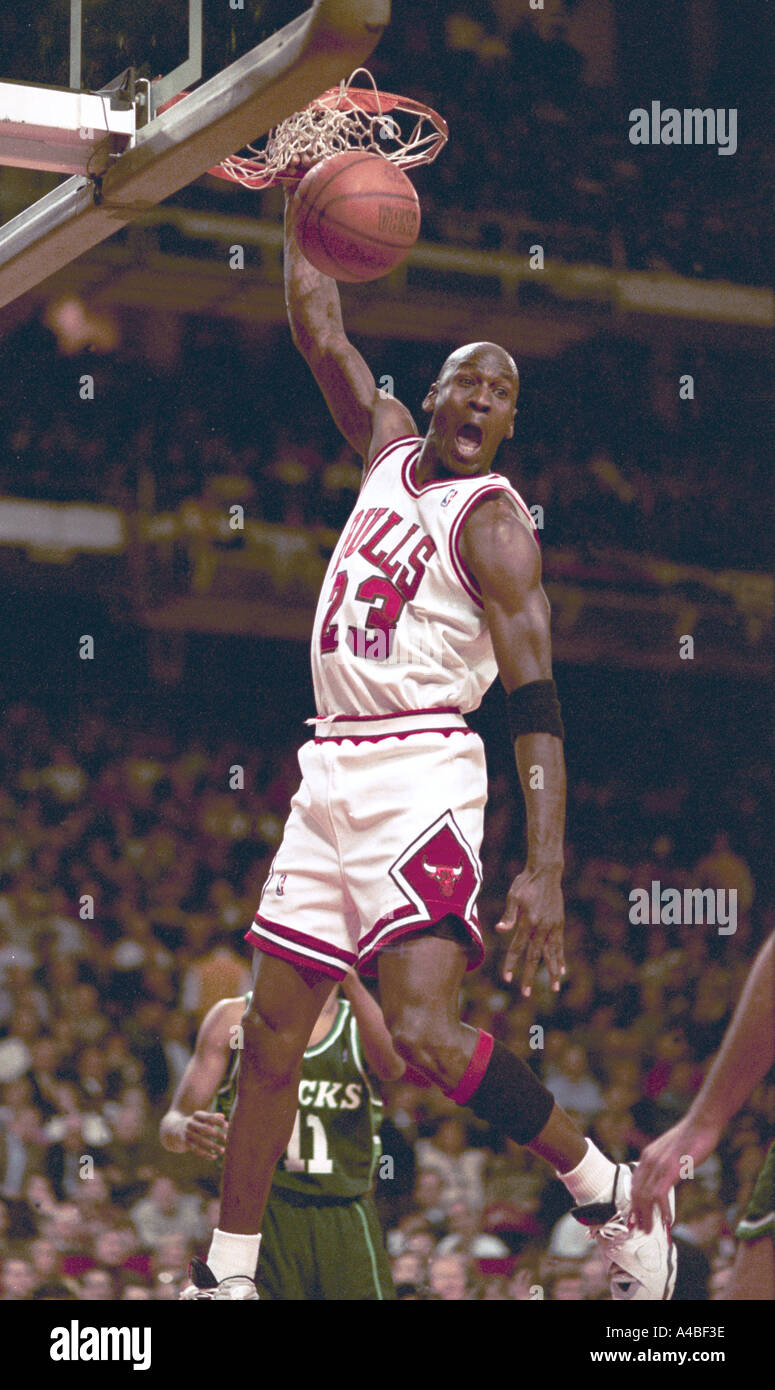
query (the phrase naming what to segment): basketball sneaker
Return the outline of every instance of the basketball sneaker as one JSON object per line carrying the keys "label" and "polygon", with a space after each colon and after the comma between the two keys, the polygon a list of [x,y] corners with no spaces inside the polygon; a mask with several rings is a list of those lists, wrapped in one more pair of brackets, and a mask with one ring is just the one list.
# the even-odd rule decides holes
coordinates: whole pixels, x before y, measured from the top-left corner
{"label": "basketball sneaker", "polygon": [[669,1197],[671,1220],[667,1226],[657,1208],[652,1232],[647,1234],[636,1226],[631,1207],[632,1165],[618,1164],[616,1172],[612,1197],[609,1203],[587,1204],[573,1208],[572,1213],[576,1220],[588,1228],[589,1237],[596,1243],[608,1267],[612,1301],[666,1301],[672,1299],[678,1266],[670,1232],[675,1210],[674,1194],[671,1189]]}
{"label": "basketball sneaker", "polygon": [[247,1276],[237,1275],[218,1281],[208,1265],[198,1257],[194,1257],[189,1266],[189,1277],[191,1281],[182,1291],[179,1297],[181,1301],[200,1299],[227,1300],[258,1300],[259,1296],[253,1279]]}

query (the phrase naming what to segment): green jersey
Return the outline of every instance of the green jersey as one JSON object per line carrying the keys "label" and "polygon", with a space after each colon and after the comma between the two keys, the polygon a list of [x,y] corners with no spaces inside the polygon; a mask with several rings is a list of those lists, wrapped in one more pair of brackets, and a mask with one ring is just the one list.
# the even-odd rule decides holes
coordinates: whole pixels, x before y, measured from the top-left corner
{"label": "green jersey", "polygon": [[[373,1094],[363,1063],[357,1026],[349,1001],[340,997],[336,1017],[327,1036],[304,1052],[298,1108],[289,1144],[274,1173],[273,1188],[315,1197],[356,1198],[370,1190],[381,1147],[377,1131],[383,1103]],[[229,1118],[236,1095],[240,1051],[236,1051],[228,1072],[215,1098],[215,1109]]]}

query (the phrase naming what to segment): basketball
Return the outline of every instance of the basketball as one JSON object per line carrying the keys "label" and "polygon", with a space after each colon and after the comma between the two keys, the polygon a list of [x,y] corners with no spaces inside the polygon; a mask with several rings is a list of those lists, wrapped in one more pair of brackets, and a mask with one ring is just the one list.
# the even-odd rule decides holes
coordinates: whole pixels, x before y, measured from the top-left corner
{"label": "basketball", "polygon": [[339,154],[318,164],[305,175],[297,191],[298,205],[296,231],[300,247],[306,259],[321,272],[339,281],[364,282],[384,276],[402,262],[417,239],[420,226],[420,206],[414,187],[402,170],[379,154],[351,151]]}

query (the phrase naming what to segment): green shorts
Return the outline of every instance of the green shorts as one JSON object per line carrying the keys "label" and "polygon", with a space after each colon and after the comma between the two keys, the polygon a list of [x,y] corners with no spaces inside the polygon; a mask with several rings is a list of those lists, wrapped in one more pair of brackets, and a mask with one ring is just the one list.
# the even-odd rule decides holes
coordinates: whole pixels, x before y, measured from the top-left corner
{"label": "green shorts", "polygon": [[383,1237],[373,1200],[370,1195],[344,1202],[302,1199],[276,1188],[271,1193],[262,1228],[262,1243],[256,1278],[260,1299],[272,1301],[372,1301],[395,1300],[396,1296]]}
{"label": "green shorts", "polygon": [[763,1166],[759,1174],[745,1215],[739,1223],[736,1232],[737,1237],[750,1242],[765,1235],[775,1237],[775,1141],[770,1146]]}

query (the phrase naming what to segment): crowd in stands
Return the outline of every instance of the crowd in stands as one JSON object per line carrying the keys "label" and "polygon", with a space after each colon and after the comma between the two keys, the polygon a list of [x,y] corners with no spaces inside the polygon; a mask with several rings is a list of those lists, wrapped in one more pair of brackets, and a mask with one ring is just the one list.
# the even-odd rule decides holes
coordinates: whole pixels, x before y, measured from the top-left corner
{"label": "crowd in stands", "polygon": [[[558,258],[759,284],[771,283],[772,258],[765,230],[774,170],[771,133],[758,119],[741,120],[740,144],[734,157],[718,158],[715,149],[631,145],[629,111],[641,105],[635,84],[589,85],[581,52],[568,41],[567,15],[552,25],[529,13],[509,31],[479,3],[455,5],[443,25],[416,25],[407,14],[375,56],[374,66],[382,85],[394,90],[392,82],[446,114],[453,135],[443,155],[419,178],[426,236],[525,252],[536,232]],[[719,105],[710,99],[688,105]]]}
{"label": "crowd in stands", "polygon": [[[161,720],[84,701],[79,715],[19,700],[7,703],[0,731],[0,757],[7,772],[0,798],[0,1299],[175,1299],[190,1253],[203,1250],[216,1217],[216,1180],[204,1161],[168,1154],[158,1143],[158,1124],[209,1005],[246,987],[248,954],[241,937],[251,919],[297,775],[287,738],[265,748],[209,730],[184,736]],[[686,1110],[721,1039],[757,945],[775,924],[770,897],[760,889],[767,848],[754,832],[773,787],[746,765],[738,769],[747,797],[727,778],[711,806],[699,765],[715,766],[711,758],[654,779],[655,767],[571,777],[566,883],[568,980],[558,998],[541,981],[528,1002],[507,991],[499,977],[502,947],[490,930],[486,964],[465,983],[465,1018],[487,1028],[529,1060],[559,1100],[614,1159],[627,1160]],[[433,1092],[399,1084],[389,1089],[382,1149],[394,1162],[377,1193],[401,1299],[602,1299],[606,1294],[601,1261],[568,1214],[565,1191],[545,1165],[509,1143],[500,1144],[470,1116]],[[732,1257],[734,1221],[746,1202],[775,1119],[775,1085],[764,1081],[726,1135],[720,1149],[680,1191],[677,1233],[686,1251],[684,1297],[708,1298],[722,1291]],[[710,925],[633,926],[628,917],[628,893],[655,880],[666,886],[734,887],[738,893],[737,931],[726,936]],[[483,923],[491,928],[520,857],[519,816],[506,772],[493,777],[484,846]],[[230,790],[230,768],[244,766],[244,790]]]}
{"label": "crowd in stands", "polygon": [[[190,321],[173,371],[163,375],[129,352],[61,354],[50,330],[34,322],[17,331],[7,346],[14,384],[0,428],[0,495],[54,501],[94,501],[165,518],[158,534],[201,554],[208,540],[259,552],[281,526],[291,569],[306,537],[335,535],[351,511],[360,483],[359,461],[338,434],[305,365],[283,329],[239,344],[230,325]],[[511,477],[529,505],[542,507],[543,545],[620,550],[708,568],[772,569],[773,539],[768,477],[770,433],[766,420],[766,360],[693,348],[669,370],[645,346],[603,337],[552,360],[520,362],[522,384],[515,441],[502,447],[496,464]],[[369,353],[376,376],[389,371],[397,395],[409,405],[422,429],[421,395],[440,370],[442,352],[421,344],[382,345]],[[94,376],[94,401],[78,398],[82,373]],[[245,529],[230,529],[229,508],[243,506]],[[693,399],[680,399],[679,374],[692,376]],[[314,567],[307,586],[315,593],[323,573]],[[276,382],[283,382],[283,411],[277,411]],[[45,390],[48,409],[40,413],[41,391]]]}

